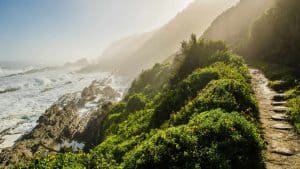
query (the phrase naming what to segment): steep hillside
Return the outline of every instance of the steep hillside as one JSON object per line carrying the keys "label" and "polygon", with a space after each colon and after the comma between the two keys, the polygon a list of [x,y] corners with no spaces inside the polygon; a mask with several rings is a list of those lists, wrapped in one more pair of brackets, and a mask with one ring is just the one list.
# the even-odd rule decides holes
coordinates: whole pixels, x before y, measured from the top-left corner
{"label": "steep hillside", "polygon": [[257,107],[253,92],[249,84],[250,80],[247,67],[242,58],[231,53],[222,42],[212,42],[198,39],[193,35],[188,42],[182,44],[182,48],[180,53],[171,64],[157,64],[151,69],[142,73],[133,83],[126,96],[122,101],[114,105],[105,118],[99,130],[102,134],[102,138],[97,146],[85,153],[81,152],[76,154],[72,153],[52,154],[45,158],[35,160],[30,163],[17,166],[21,168],[104,168],[110,169],[115,168],[140,169],[164,169],[179,168],[184,169],[197,168],[208,169],[213,168],[218,169],[231,168],[258,169],[263,168],[262,154],[263,142],[258,130],[257,119]]}
{"label": "steep hillside", "polygon": [[221,14],[203,34],[202,38],[213,40],[220,40],[224,41],[228,44],[233,48],[236,49],[246,41],[248,37],[251,26],[256,19],[260,16],[268,9],[273,5],[275,0],[241,0],[237,5],[232,7]]}
{"label": "steep hillside", "polygon": [[[221,0],[208,1],[204,2],[200,0],[196,0],[163,27],[154,32],[152,36],[146,42],[142,42],[150,36],[142,37],[136,37],[131,40],[137,39],[134,44],[130,41],[125,40],[126,45],[120,45],[125,47],[119,48],[120,43],[111,45],[101,58],[100,67],[107,67],[114,70],[118,70],[123,73],[136,75],[143,69],[151,67],[155,63],[163,61],[178,50],[181,42],[189,37],[193,33],[202,34],[203,32],[219,14],[234,4],[238,0],[219,1]],[[145,36],[145,34],[141,34],[140,36]],[[115,53],[112,56],[111,53]]]}

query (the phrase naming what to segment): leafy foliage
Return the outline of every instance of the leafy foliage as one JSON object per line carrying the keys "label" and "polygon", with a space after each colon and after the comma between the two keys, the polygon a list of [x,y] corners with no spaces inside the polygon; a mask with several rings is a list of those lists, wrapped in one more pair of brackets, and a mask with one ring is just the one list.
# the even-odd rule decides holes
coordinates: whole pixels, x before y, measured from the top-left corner
{"label": "leafy foliage", "polygon": [[127,103],[126,107],[126,111],[131,112],[135,112],[144,108],[146,104],[146,98],[141,94],[135,94],[131,96],[130,96]]}
{"label": "leafy foliage", "polygon": [[289,112],[290,118],[297,132],[300,134],[300,101],[300,86],[296,86],[296,87],[286,92],[287,93],[289,97],[288,104],[289,108]]}
{"label": "leafy foliage", "polygon": [[181,48],[181,52],[184,58],[182,59],[181,64],[175,75],[171,80],[171,84],[175,84],[186,77],[196,69],[200,67],[202,67],[207,66],[213,62],[211,56],[217,52],[219,51],[223,51],[227,50],[226,46],[223,42],[219,41],[214,42],[201,39],[199,41],[196,36],[197,35],[191,35],[191,39],[187,43],[186,41],[182,42]]}
{"label": "leafy foliage", "polygon": [[253,120],[258,118],[258,111],[254,97],[251,94],[251,89],[246,85],[235,80],[231,79],[222,79],[214,81],[207,85],[207,86],[195,99],[190,102],[184,107],[176,114],[172,116],[171,122],[176,125],[183,124],[187,123],[190,118],[193,114],[192,113],[196,111],[205,111],[210,110],[216,108],[221,108],[229,112],[234,111],[238,111],[246,117]]}
{"label": "leafy foliage", "polygon": [[157,94],[167,83],[171,76],[172,72],[172,68],[170,64],[155,64],[152,69],[147,70],[142,72],[140,76],[132,82],[132,84],[129,90],[128,91],[128,95],[127,97],[135,93],[141,93],[149,97],[151,97]]}
{"label": "leafy foliage", "polygon": [[[220,110],[213,110],[211,111],[202,113],[193,117],[191,121],[185,126],[175,127],[160,131],[147,140],[142,143],[132,151],[126,155],[122,168],[150,169],[155,168],[176,168],[180,169],[199,168],[223,168],[262,168],[260,156],[256,155],[261,153],[263,142],[256,128],[237,113],[228,114]],[[200,112],[196,112],[193,114],[197,114]]]}

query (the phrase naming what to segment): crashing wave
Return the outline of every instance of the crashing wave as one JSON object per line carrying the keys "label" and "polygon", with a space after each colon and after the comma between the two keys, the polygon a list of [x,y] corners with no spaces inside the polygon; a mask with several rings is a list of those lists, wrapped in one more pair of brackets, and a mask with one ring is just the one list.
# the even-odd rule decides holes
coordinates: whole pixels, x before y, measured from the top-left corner
{"label": "crashing wave", "polygon": [[20,87],[11,87],[1,90],[0,88],[0,94],[8,93],[9,92],[13,92],[17,91],[21,89]]}

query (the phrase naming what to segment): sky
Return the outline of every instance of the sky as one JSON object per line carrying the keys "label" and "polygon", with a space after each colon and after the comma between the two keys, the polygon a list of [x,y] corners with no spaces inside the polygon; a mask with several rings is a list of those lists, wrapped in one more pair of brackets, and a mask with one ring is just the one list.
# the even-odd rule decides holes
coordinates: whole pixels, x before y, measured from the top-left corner
{"label": "sky", "polygon": [[52,64],[68,61],[73,61],[80,58],[95,58],[100,56],[102,51],[113,41],[137,33],[149,31],[158,28],[167,22],[188,5],[193,0],[0,0],[0,61],[31,61],[37,63],[42,62]]}

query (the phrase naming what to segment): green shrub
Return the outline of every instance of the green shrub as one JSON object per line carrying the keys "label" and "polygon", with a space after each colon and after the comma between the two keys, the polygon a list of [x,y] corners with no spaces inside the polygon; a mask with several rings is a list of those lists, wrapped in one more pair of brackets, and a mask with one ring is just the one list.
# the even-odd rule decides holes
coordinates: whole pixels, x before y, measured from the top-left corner
{"label": "green shrub", "polygon": [[212,59],[212,54],[213,56],[216,52],[223,51],[227,51],[227,47],[226,46],[223,42],[219,41],[213,42],[215,41],[210,41],[202,39],[198,40],[196,36],[192,35],[190,40],[187,43],[186,41],[182,42],[181,51],[183,59],[181,59],[181,62],[178,67],[174,77],[170,80],[171,86],[175,85],[179,82],[184,79],[191,73],[195,70],[199,68],[202,68],[209,65],[213,62]]}
{"label": "green shrub", "polygon": [[137,144],[138,137],[133,137],[130,139],[123,139],[122,137],[115,135],[116,136],[111,136],[106,139],[106,140],[96,147],[91,151],[91,161],[90,168],[96,168],[107,169],[116,168],[122,160],[123,155],[131,149]]}
{"label": "green shrub", "polygon": [[118,125],[116,135],[112,135],[106,138],[103,142],[93,149],[91,153],[92,159],[92,168],[115,168],[112,166],[118,166],[121,161],[124,154],[131,150],[148,136],[150,131],[150,119],[154,110],[143,110],[129,115],[127,119]]}
{"label": "green shrub", "polygon": [[122,101],[113,105],[110,111],[110,114],[119,113],[121,113],[125,111],[126,107],[126,102]]}
{"label": "green shrub", "polygon": [[126,120],[119,124],[119,129],[117,133],[118,135],[122,135],[124,139],[127,138],[137,135],[141,134],[145,134],[149,132],[150,130],[150,124],[151,118],[153,114],[153,109],[149,109],[145,110],[142,110],[137,112],[133,114],[130,114]]}
{"label": "green shrub", "polygon": [[253,95],[250,86],[235,80],[231,79],[221,79],[213,81],[199,94],[197,98],[190,102],[177,113],[172,116],[171,123],[176,125],[181,124],[187,123],[190,118],[193,114],[192,114],[195,110],[202,111],[206,111],[217,108],[221,108],[229,112],[233,111],[237,111],[243,114],[249,119],[258,119],[258,109]]}
{"label": "green shrub", "polygon": [[185,103],[188,99],[196,97],[198,91],[205,87],[211,80],[218,79],[219,75],[217,71],[213,69],[198,69],[189,76],[178,85],[175,89],[167,91],[160,101],[160,102],[155,111],[152,118],[152,126],[155,128],[160,126],[164,121],[169,119],[170,114],[179,110]]}
{"label": "green shrub", "polygon": [[33,160],[31,163],[27,164],[21,164],[17,166],[16,167],[16,168],[21,169],[54,169],[58,168],[71,169],[85,169],[89,164],[89,155],[87,154],[82,153],[76,154],[70,153],[67,153],[63,154],[51,155],[46,158]]}
{"label": "green shrub", "polygon": [[132,82],[131,86],[128,91],[128,95],[127,97],[135,93],[141,93],[150,98],[157,94],[163,87],[163,86],[167,84],[167,83],[171,77],[172,73],[172,68],[170,64],[155,64],[152,69],[147,70],[142,72],[140,76]]}
{"label": "green shrub", "polygon": [[[161,99],[156,109],[152,120],[152,124],[154,128],[159,127],[164,121],[169,119],[171,114],[176,112],[190,100],[195,98],[197,96],[198,92],[202,90],[210,81],[220,79],[233,79],[242,83],[250,83],[250,79],[249,77],[247,68],[241,58],[233,55],[227,52],[218,52],[214,56],[214,60],[218,61],[211,66],[206,68],[201,68],[196,70],[192,73],[185,79],[171,89],[164,93],[164,95]],[[225,64],[228,62],[229,64]]]}
{"label": "green shrub", "polygon": [[247,169],[258,168],[262,168],[262,158],[261,151],[263,147],[263,142],[256,128],[237,113],[225,113],[220,110],[212,110],[214,111],[205,112],[192,118],[188,125],[172,128],[158,132],[149,139],[142,143],[131,152],[126,154],[124,162],[121,168],[133,169],[131,168],[139,169],[166,168],[164,169],[173,168],[183,169],[198,168],[204,169],[207,168],[221,169],[228,168],[243,168]]}
{"label": "green shrub", "polygon": [[298,96],[294,98],[289,100],[288,102],[289,110],[289,114],[292,122],[297,132],[300,134],[300,97],[298,94]]}
{"label": "green shrub", "polygon": [[126,110],[128,112],[135,112],[144,108],[146,104],[147,100],[146,102],[146,97],[144,95],[140,94],[134,94],[130,96],[127,103]]}

